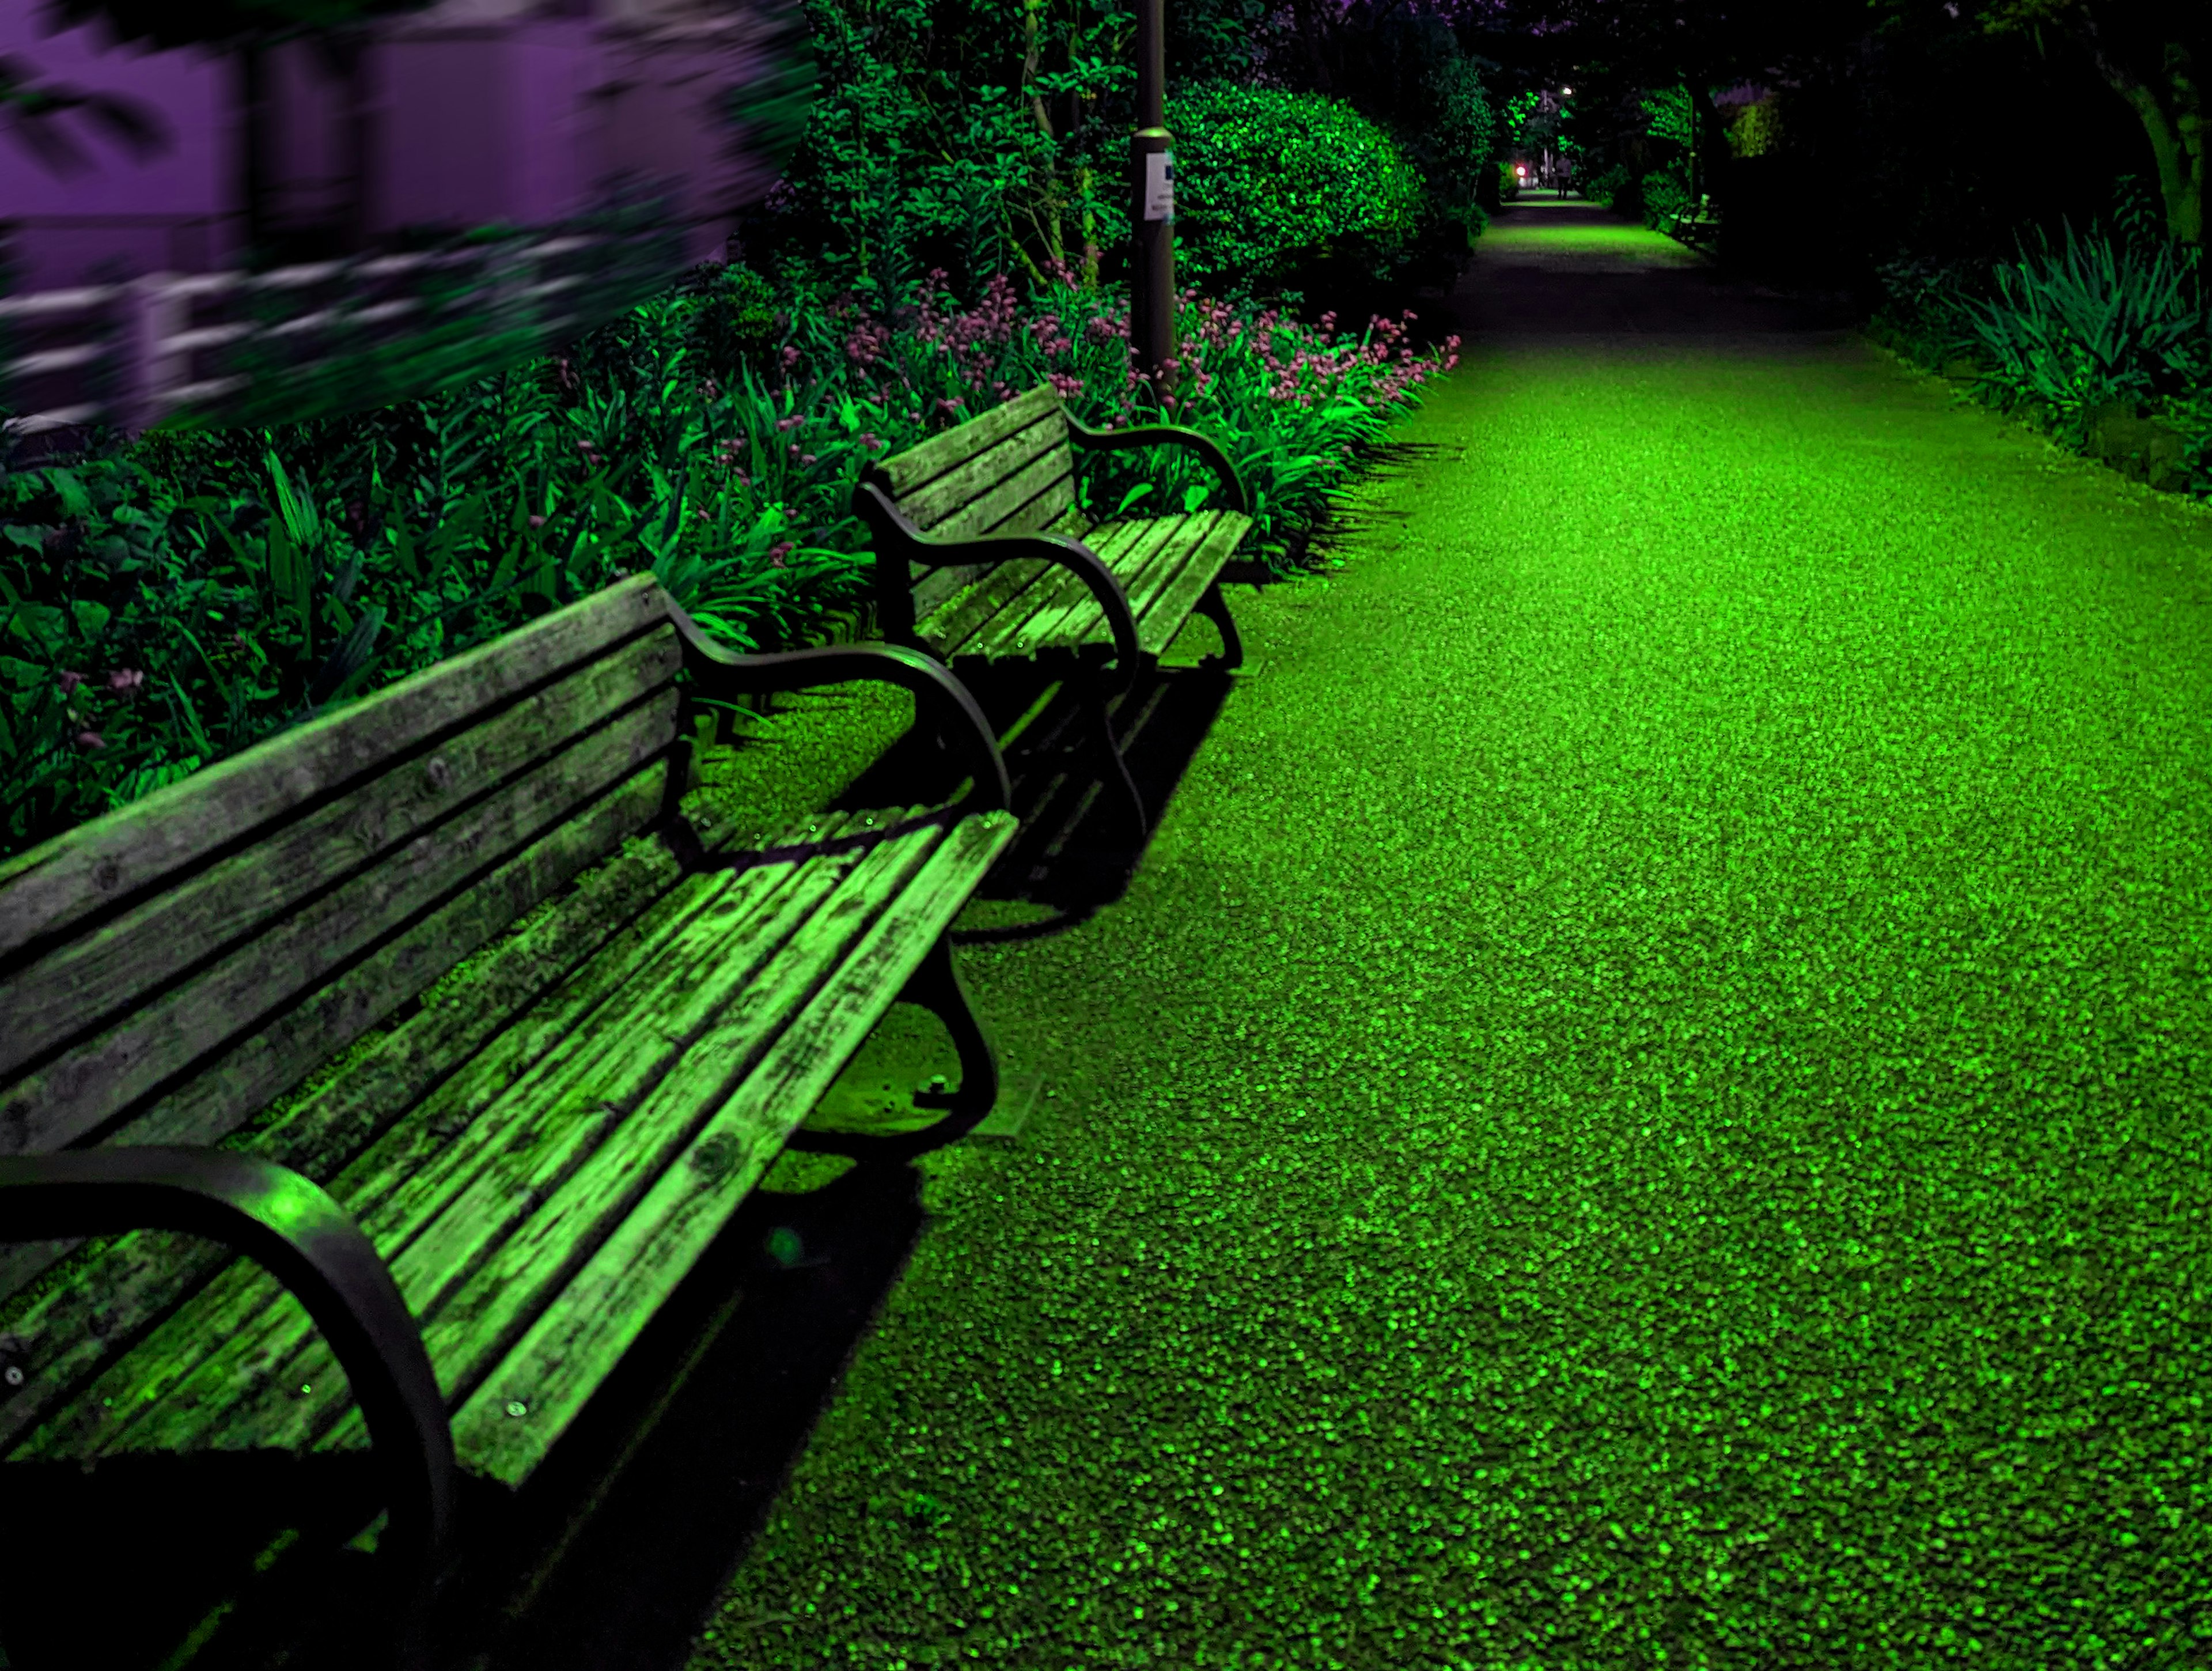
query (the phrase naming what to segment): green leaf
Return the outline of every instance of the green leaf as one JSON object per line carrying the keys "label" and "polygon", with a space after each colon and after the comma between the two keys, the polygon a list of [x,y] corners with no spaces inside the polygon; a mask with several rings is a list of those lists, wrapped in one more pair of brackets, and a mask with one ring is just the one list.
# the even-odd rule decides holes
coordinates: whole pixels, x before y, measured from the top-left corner
{"label": "green leaf", "polygon": [[313,571],[308,557],[293,540],[287,526],[281,521],[270,521],[266,531],[266,565],[271,588],[278,609],[295,619],[303,639],[303,655],[312,653],[313,623],[312,615]]}
{"label": "green leaf", "polygon": [[50,467],[40,473],[45,484],[60,498],[66,517],[80,517],[90,515],[93,508],[88,494],[77,474],[67,469]]}
{"label": "green leaf", "polygon": [[311,496],[295,487],[271,447],[265,452],[265,462],[274,484],[279,513],[286,531],[297,545],[312,552],[319,545],[323,531],[320,519]]}
{"label": "green leaf", "polygon": [[77,600],[71,606],[78,631],[88,640],[98,639],[112,619],[112,613],[103,605],[94,601]]}
{"label": "green leaf", "polygon": [[310,706],[319,707],[368,668],[376,640],[385,620],[385,610],[378,605],[368,607],[345,639],[317,674],[307,694]]}
{"label": "green leaf", "polygon": [[402,571],[410,582],[419,584],[423,582],[423,574],[417,556],[412,531],[404,513],[395,510],[389,525],[394,552]]}

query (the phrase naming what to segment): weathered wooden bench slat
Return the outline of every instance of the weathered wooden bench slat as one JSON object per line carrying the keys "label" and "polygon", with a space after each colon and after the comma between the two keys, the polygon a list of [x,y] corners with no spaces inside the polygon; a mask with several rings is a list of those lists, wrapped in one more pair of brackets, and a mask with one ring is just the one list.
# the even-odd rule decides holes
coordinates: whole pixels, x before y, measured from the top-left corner
{"label": "weathered wooden bench slat", "polygon": [[[869,465],[854,490],[854,509],[874,535],[878,620],[886,637],[952,662],[988,663],[1046,656],[1073,658],[1066,686],[1086,711],[1088,741],[1142,839],[1151,822],[1108,717],[1110,695],[1160,656],[1191,613],[1208,614],[1223,633],[1223,650],[1206,665],[1232,668],[1242,662],[1243,648],[1218,582],[1227,555],[1251,526],[1249,498],[1231,458],[1218,442],[1197,431],[1166,424],[1105,432],[1075,423],[1048,382],[909,451]],[[1075,455],[1159,446],[1192,450],[1218,479],[1235,509],[1193,519],[1138,519],[1153,525],[1133,534],[1121,517],[1100,524],[1076,510]],[[1085,548],[1054,563],[993,536],[1049,530],[1070,532]],[[1068,476],[1037,497],[1035,460],[1048,460],[1056,473],[1065,455]],[[1097,583],[1102,567],[1123,594],[1116,598],[1080,582],[1077,564]]]}
{"label": "weathered wooden bench slat", "polygon": [[[651,816],[660,802],[659,784],[636,778],[452,900],[422,923],[379,948],[304,1002],[207,1059],[199,1071],[110,1134],[139,1143],[206,1143],[218,1139],[295,1084],[316,1064],[329,1059],[605,851],[605,843],[618,841]],[[51,1263],[43,1243],[0,1249],[0,1295],[12,1294]]]}
{"label": "weathered wooden bench slat", "polygon": [[469,723],[489,707],[666,621],[665,598],[650,576],[641,576],[553,614],[499,643],[465,653],[432,670],[437,678],[417,675],[182,780],[0,866],[0,887],[9,907],[0,922],[0,957],[64,930],[273,821],[293,816],[318,797],[449,727]]}
{"label": "weathered wooden bench slat", "polygon": [[[378,1247],[420,1324],[434,1314],[447,1289],[467,1271],[468,1249],[422,1240],[444,1217],[477,1206],[477,1225],[502,1201],[512,1215],[526,1214],[534,1194],[556,1186],[612,1123],[599,1104],[638,1093],[679,1050],[695,1017],[744,982],[748,966],[720,955],[726,943],[749,927],[772,934],[792,932],[836,881],[836,866],[819,863],[702,875],[651,930],[607,957],[610,978],[589,981],[592,1007],[579,1007],[559,991],[436,1089],[329,1186]],[[250,1436],[260,1419],[252,1402],[267,1387],[325,1386],[313,1408],[325,1412],[343,1390],[306,1313],[257,1267],[239,1263],[107,1374],[26,1453],[78,1455],[104,1450],[224,1447],[225,1429],[208,1427],[208,1411]],[[651,1057],[638,1060],[638,1030],[618,1025],[578,1032],[575,1025],[609,1001],[624,1014],[650,1017]],[[517,1032],[519,1049],[501,1048]]]}
{"label": "weathered wooden bench slat", "polygon": [[896,492],[902,498],[998,442],[1057,410],[1058,398],[1048,384],[1042,386],[922,442],[902,453],[879,461]]}
{"label": "weathered wooden bench slat", "polygon": [[[1034,644],[1020,643],[1018,626],[1060,598],[1072,596],[1089,601],[1095,613],[1098,608],[1094,595],[1080,574],[1038,559],[1018,558],[1002,564],[952,607],[923,622],[921,629],[949,661],[975,656],[1019,656],[1033,653]],[[1117,527],[1102,537],[1106,548],[1091,547],[1111,569],[1115,555],[1127,539]]]}
{"label": "weathered wooden bench slat", "polygon": [[842,955],[836,973],[656,1181],[651,1190],[454,1418],[456,1444],[471,1470],[514,1485],[528,1476],[637,1333],[724,1227],[805,1113],[825,1094],[841,1064],[876,1025],[937,935],[949,925],[1016,832],[1010,819],[994,827],[974,823],[955,830],[930,853],[926,869]]}
{"label": "weathered wooden bench slat", "polygon": [[[654,979],[616,1000],[668,1040],[623,1062],[617,1051],[586,1052],[578,1076],[562,1082],[528,1072],[500,1102],[532,1110],[532,1118],[500,1123],[497,1107],[457,1112],[477,1117],[427,1176],[395,1169],[390,1154],[335,1189],[379,1244],[422,1328],[441,1382],[456,1399],[484,1374],[557,1287],[564,1268],[597,1243],[715,1101],[708,1081],[738,1072],[763,1043],[742,1029],[774,1031],[811,1010],[804,990],[889,900],[929,896],[915,875],[942,841],[939,826],[927,825],[868,851],[756,868],[744,877],[795,869],[816,885],[770,890],[773,921],[762,918],[763,900],[708,924],[712,906],[687,918],[696,946],[641,948]],[[257,1270],[243,1266],[219,1279],[44,1431],[26,1455],[309,1446],[346,1417],[350,1391],[302,1310]],[[579,1116],[580,1090],[630,1113]],[[222,1343],[181,1375],[196,1341]],[[607,1031],[635,1040],[640,1030],[615,1018]],[[418,1131],[428,1117],[420,1109],[405,1125]],[[765,969],[760,961],[791,930]]]}
{"label": "weathered wooden bench slat", "polygon": [[[681,869],[663,843],[634,839],[614,863],[591,875],[562,907],[487,954],[465,1003],[433,1002],[400,1024],[380,1045],[283,1123],[253,1137],[254,1150],[311,1175],[329,1177],[422,1096],[451,1063],[468,1053],[677,881]],[[300,1040],[323,1036],[325,1060],[385,1020],[390,1011],[348,1003],[344,988],[356,979],[392,1003],[404,986],[392,973],[411,959],[440,973],[452,964],[454,946],[472,951],[524,915],[660,801],[659,774],[647,773],[605,804],[604,829],[589,818],[562,827],[318,997],[311,1009],[331,1008],[359,1030],[312,1026],[308,1012],[295,1011],[273,1030],[291,1040],[270,1045],[265,1033],[226,1057],[210,1075],[223,1089],[210,1099],[191,1095],[198,1080],[132,1129],[158,1128],[157,1142],[202,1141],[208,1101],[233,1125],[235,1109],[274,1099],[296,1080],[291,1064],[316,1047]],[[49,1289],[3,1330],[22,1343],[27,1381],[0,1409],[0,1455],[102,1361],[125,1348],[232,1260],[228,1250],[199,1238],[141,1230],[121,1239],[73,1284]],[[38,1243],[0,1250],[0,1277],[14,1294],[76,1244]]]}
{"label": "weathered wooden bench slat", "polygon": [[[970,640],[987,652],[993,638],[1003,644],[1009,637],[1033,646],[1066,649],[1087,643],[1110,643],[1110,630],[1095,594],[1071,573],[1051,597],[1024,619],[1001,614]],[[1153,521],[1112,524],[1092,546],[1132,599],[1141,595],[1136,589],[1158,547],[1172,538],[1174,530]]]}
{"label": "weathered wooden bench slat", "polygon": [[1149,602],[1139,616],[1139,641],[1150,653],[1161,654],[1188,620],[1198,600],[1217,580],[1249,525],[1249,519],[1224,511],[1211,528],[1204,529],[1200,539],[1185,547],[1178,570],[1148,582]]}
{"label": "weathered wooden bench slat", "polygon": [[[550,1446],[891,1003],[903,997],[943,1019],[962,1064],[947,1139],[988,1113],[998,1077],[990,1046],[957,980],[945,930],[1016,832],[1004,764],[974,698],[927,656],[884,645],[738,656],[715,644],[645,576],[256,748],[0,871],[0,921],[27,927],[0,954],[0,1006],[30,1021],[1,1055],[0,1182],[15,1227],[51,1239],[0,1253],[0,1454],[15,1460],[350,1444],[358,1384],[393,1473],[388,1555],[404,1640],[418,1643],[454,1524],[448,1414],[532,1339],[531,1377],[557,1383],[555,1405],[482,1469],[518,1484]],[[909,689],[966,766],[973,792],[958,808],[816,819],[732,853],[684,794],[697,704],[862,679]],[[120,1223],[192,1229],[76,1243]]]}
{"label": "weathered wooden bench slat", "polygon": [[151,995],[179,972],[264,927],[307,898],[366,866],[583,733],[601,729],[608,715],[672,684],[682,662],[673,635],[663,634],[628,644],[450,740],[412,769],[388,770],[173,887],[165,890],[0,981],[0,1010],[10,1014],[11,1026],[0,1038],[0,1076],[19,1067],[41,1041],[88,1030]]}
{"label": "weathered wooden bench slat", "polygon": [[1060,515],[1041,531],[1048,534],[1081,540],[1094,524],[1089,514],[1078,504],[1071,503]]}
{"label": "weathered wooden bench slat", "polygon": [[1160,594],[1184,568],[1223,515],[1234,514],[1212,509],[1147,520],[1143,524],[1153,536],[1148,540],[1140,571],[1127,577],[1142,641],[1145,619],[1158,607]]}
{"label": "weathered wooden bench slat", "polygon": [[1036,420],[968,458],[965,461],[914,491],[915,521],[940,538],[964,538],[988,531],[1010,510],[1041,492],[1052,480],[1073,473],[1073,455],[1063,427],[1052,422],[1050,413],[1040,413]]}
{"label": "weathered wooden bench slat", "polygon": [[[376,1047],[282,1122],[252,1136],[252,1149],[309,1174],[330,1177],[436,1083],[453,1060],[465,1058],[512,1017],[592,954],[611,933],[635,929],[681,875],[673,856],[657,840],[633,840],[615,862],[592,875],[560,906],[485,955],[465,1002],[433,1001],[397,1028]],[[233,1265],[230,1251],[198,1238],[142,1230],[108,1247],[69,1285],[52,1288],[6,1329],[23,1343],[28,1375],[16,1398],[0,1404],[0,1455],[59,1402],[69,1388],[134,1343],[224,1268]],[[180,1354],[179,1375],[223,1344],[218,1336]]]}
{"label": "weathered wooden bench slat", "polygon": [[[688,1027],[684,1047],[647,1088],[618,1089],[613,1100],[625,1107],[580,1165],[556,1182],[532,1180],[526,1217],[498,1226],[495,1239],[468,1223],[465,1201],[441,1216],[432,1234],[455,1223],[481,1246],[465,1244],[467,1280],[417,1308],[426,1344],[456,1400],[469,1395],[595,1247],[719,1105],[735,1095],[780,1034],[799,1024],[853,942],[916,877],[944,839],[941,828],[926,826],[865,851],[807,862],[806,904],[777,911],[775,926],[743,947],[749,967],[713,1002],[670,1022]],[[410,1248],[393,1262],[394,1276],[407,1292]],[[813,1105],[785,1112],[794,1127]],[[927,946],[909,948],[918,961]]]}
{"label": "weathered wooden bench slat", "polygon": [[986,622],[1006,611],[1021,607],[1021,601],[1033,593],[1050,590],[1061,572],[1055,565],[1040,559],[1011,558],[981,572],[963,590],[945,601],[919,630],[950,665],[966,653],[960,648],[974,637],[974,625]]}
{"label": "weathered wooden bench slat", "polygon": [[381,863],[309,904],[103,1033],[0,1092],[0,1151],[52,1149],[82,1138],[222,1045],[242,1017],[270,1016],[417,911],[425,911],[633,773],[666,748],[679,703],[672,689],[629,711],[386,855]]}

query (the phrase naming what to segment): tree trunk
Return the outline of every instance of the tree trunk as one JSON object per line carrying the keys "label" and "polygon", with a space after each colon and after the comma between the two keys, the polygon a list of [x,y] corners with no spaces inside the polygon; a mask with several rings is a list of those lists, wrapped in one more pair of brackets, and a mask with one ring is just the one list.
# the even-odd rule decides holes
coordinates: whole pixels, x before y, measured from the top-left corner
{"label": "tree trunk", "polygon": [[2166,43],[2159,86],[2154,86],[2109,57],[2093,32],[2085,41],[2100,74],[2135,112],[2148,139],[2155,163],[2170,235],[2179,241],[2201,246],[2203,241],[2207,149],[2203,95],[2191,49],[2182,42]]}
{"label": "tree trunk", "polygon": [[1704,191],[1717,204],[1726,202],[1730,156],[1726,128],[1711,94],[1710,80],[1701,77],[1691,82],[1692,131],[1694,136],[1702,132],[1703,143],[1700,151],[1700,177],[1704,182]]}

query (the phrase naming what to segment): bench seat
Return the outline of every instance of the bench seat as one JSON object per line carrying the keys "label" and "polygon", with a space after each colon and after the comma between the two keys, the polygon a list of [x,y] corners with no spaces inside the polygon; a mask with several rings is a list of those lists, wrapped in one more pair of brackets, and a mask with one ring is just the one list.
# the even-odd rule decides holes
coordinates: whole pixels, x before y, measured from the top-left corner
{"label": "bench seat", "polygon": [[[1048,562],[1015,558],[952,593],[916,626],[920,640],[948,663],[974,656],[997,660],[1115,645],[1113,623],[1104,606],[1080,574]],[[1139,650],[1152,657],[1163,655],[1251,526],[1251,518],[1234,510],[1213,509],[1178,516],[1093,524],[1075,512],[1054,530],[1088,545],[1121,586],[1129,601]]]}
{"label": "bench seat", "polygon": [[[370,1236],[416,1318],[452,1415],[457,1465],[465,1473],[519,1487],[736,1209],[958,912],[1012,834],[1012,820],[950,822],[917,810],[831,814],[726,869],[681,875],[663,844],[635,842],[580,907],[552,914],[507,943],[448,1002],[427,1006],[250,1148],[283,1156],[307,1131],[398,1117],[325,1186]],[[175,1271],[176,1238],[137,1232],[100,1253],[11,1326],[22,1351],[90,1380],[27,1434],[31,1400],[0,1404],[0,1439],[12,1460],[90,1459],[126,1452],[365,1448],[368,1439],[343,1375],[304,1308],[258,1265],[230,1259],[179,1304],[178,1292],[210,1274],[220,1254]],[[577,959],[574,971],[526,1010],[495,1018],[484,996],[522,986],[547,958]],[[434,1062],[452,1071],[427,1088],[413,1068]]]}

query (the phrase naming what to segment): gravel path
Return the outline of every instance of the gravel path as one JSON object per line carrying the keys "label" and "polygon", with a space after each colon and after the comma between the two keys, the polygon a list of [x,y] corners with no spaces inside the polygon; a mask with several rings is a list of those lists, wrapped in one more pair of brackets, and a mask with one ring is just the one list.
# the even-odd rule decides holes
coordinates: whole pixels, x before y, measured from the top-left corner
{"label": "gravel path", "polygon": [[960,1146],[925,1161],[930,1224],[692,1661],[696,1667],[2180,1667],[2212,1650],[2207,1607],[2212,1234],[2206,1229],[2212,516],[2062,454],[1793,307],[1724,284],[1668,241],[1568,206],[1505,216],[1455,298],[1470,351],[1401,432],[1408,455],[1368,483],[1344,570],[1235,602],[1261,674],[1234,690],[1123,900],[1068,934],[963,953],[980,1004],[1012,1052],[1060,1051],[1060,1090],[1012,1147]]}

